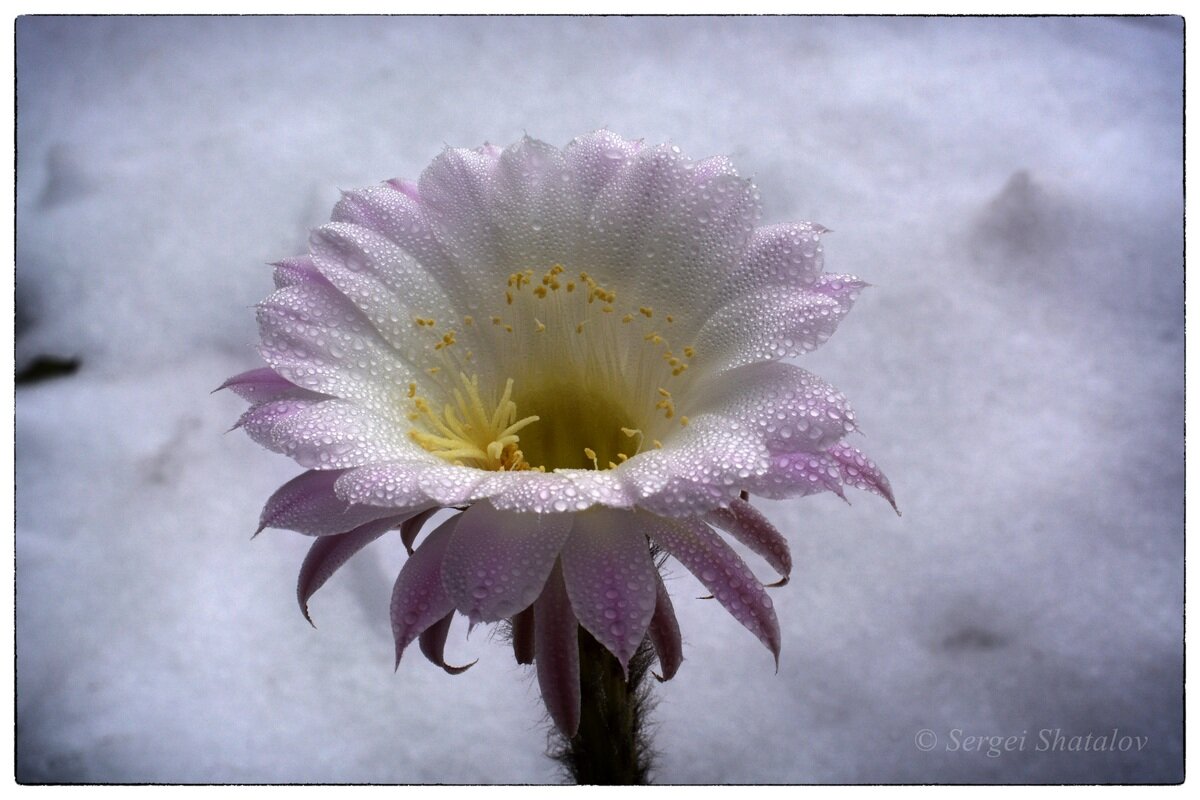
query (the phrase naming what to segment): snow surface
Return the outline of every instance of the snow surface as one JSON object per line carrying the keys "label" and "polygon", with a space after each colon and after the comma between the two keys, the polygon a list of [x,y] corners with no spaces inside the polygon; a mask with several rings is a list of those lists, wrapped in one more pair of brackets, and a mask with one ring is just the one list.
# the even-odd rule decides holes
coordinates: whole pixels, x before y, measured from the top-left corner
{"label": "snow surface", "polygon": [[[455,623],[449,657],[481,661],[465,675],[450,678],[413,653],[393,676],[386,605],[403,553],[396,542],[366,550],[313,599],[314,632],[294,605],[295,574],[309,541],[277,530],[249,541],[263,499],[299,469],[237,434],[222,436],[244,405],[231,394],[207,394],[229,374],[257,365],[252,305],[270,290],[267,262],[298,253],[344,189],[418,173],[443,145],[509,144],[525,132],[559,145],[600,125],[653,142],[671,140],[696,157],[724,152],[760,185],[768,223],[810,218],[828,226],[827,267],[874,283],[832,341],[805,364],[847,393],[870,437],[860,443],[891,476],[904,517],[864,493],[763,505],[791,539],[798,567],[789,586],[773,592],[785,634],[781,667],[678,567],[670,579],[688,657],[676,680],[656,688],[660,782],[1179,781],[1182,777],[1183,424],[1181,19],[60,18],[18,20],[18,369],[44,354],[82,359],[78,373],[17,388],[17,770],[20,781],[311,782],[557,782],[536,685],[503,644]],[[1039,731],[1107,735],[1149,737],[1141,752],[1038,752]],[[1024,735],[1023,752],[963,752],[962,736]],[[940,737],[929,753],[914,743],[923,728]]]}

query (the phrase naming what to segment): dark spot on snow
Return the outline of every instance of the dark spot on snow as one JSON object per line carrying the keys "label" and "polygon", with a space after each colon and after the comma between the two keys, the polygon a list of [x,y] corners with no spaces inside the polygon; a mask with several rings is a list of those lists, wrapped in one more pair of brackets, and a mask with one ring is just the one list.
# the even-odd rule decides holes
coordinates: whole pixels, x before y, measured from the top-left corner
{"label": "dark spot on snow", "polygon": [[74,374],[78,369],[81,363],[78,358],[63,358],[52,355],[43,355],[35,358],[22,369],[15,373],[15,385],[27,385],[57,378],[65,377]]}
{"label": "dark spot on snow", "polygon": [[1005,642],[1004,638],[993,632],[982,628],[971,626],[966,626],[944,638],[941,645],[944,650],[952,652],[993,650],[1003,646]]}
{"label": "dark spot on snow", "polygon": [[1029,258],[1056,249],[1069,225],[1065,208],[1055,201],[1039,183],[1025,169],[1014,172],[999,193],[986,204],[976,221],[972,235],[972,244],[981,255],[991,255],[1005,260]]}
{"label": "dark spot on snow", "polygon": [[57,144],[50,149],[46,156],[46,164],[47,180],[38,199],[39,206],[43,209],[50,209],[70,202],[85,196],[94,190],[94,182],[89,178],[83,165],[84,160],[71,149],[61,144]]}

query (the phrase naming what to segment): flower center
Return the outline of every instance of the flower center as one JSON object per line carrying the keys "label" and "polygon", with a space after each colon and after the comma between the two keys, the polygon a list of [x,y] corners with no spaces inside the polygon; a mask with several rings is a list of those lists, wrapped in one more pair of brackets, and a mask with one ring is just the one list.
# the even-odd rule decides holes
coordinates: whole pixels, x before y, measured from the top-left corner
{"label": "flower center", "polygon": [[571,277],[561,265],[554,265],[539,278],[532,269],[511,274],[489,326],[464,316],[462,332],[440,328],[433,318],[416,317],[414,323],[436,365],[428,368],[428,394],[419,394],[416,383],[409,386],[411,436],[422,448],[452,463],[489,470],[613,468],[688,423],[687,416],[678,415],[676,393],[686,388],[688,363],[695,353],[690,346],[674,351],[666,335],[675,321],[645,306],[619,308],[616,293],[585,272]]}

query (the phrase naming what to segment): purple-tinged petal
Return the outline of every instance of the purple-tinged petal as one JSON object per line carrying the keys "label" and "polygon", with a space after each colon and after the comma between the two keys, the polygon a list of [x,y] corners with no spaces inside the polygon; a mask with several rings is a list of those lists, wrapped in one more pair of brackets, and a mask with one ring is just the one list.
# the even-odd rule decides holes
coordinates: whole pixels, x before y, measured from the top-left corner
{"label": "purple-tinged petal", "polygon": [[824,251],[820,238],[828,230],[823,226],[809,222],[770,225],[756,229],[739,265],[719,295],[726,302],[748,291],[769,287],[811,287],[823,273]]}
{"label": "purple-tinged petal", "polygon": [[693,516],[728,502],[737,496],[741,487],[767,472],[769,454],[757,435],[740,425],[732,425],[726,417],[705,413],[692,418],[690,424],[666,441],[663,448],[644,451],[615,470],[636,500],[638,508],[673,517]]}
{"label": "purple-tinged petal", "polygon": [[318,469],[340,469],[363,466],[368,464],[403,460],[422,452],[404,433],[404,429],[364,407],[351,402],[336,399],[322,402],[289,414],[275,423],[270,432],[270,439],[274,449],[287,455],[303,466]]}
{"label": "purple-tinged petal", "polygon": [[396,516],[398,511],[394,509],[349,504],[338,498],[334,492],[334,484],[342,472],[335,470],[310,470],[296,477],[279,488],[267,502],[260,516],[259,531],[269,527],[293,530],[307,535],[322,536],[343,533],[368,522],[388,516]]}
{"label": "purple-tinged petal", "polygon": [[301,256],[282,260],[273,264],[274,270],[273,278],[276,289],[281,289],[305,283],[313,282],[328,285],[328,281],[316,269],[311,259],[307,256]]}
{"label": "purple-tinged petal", "polygon": [[592,501],[574,488],[574,482],[567,476],[553,472],[543,473],[530,471],[508,472],[488,472],[475,490],[475,498],[486,499],[499,510],[545,514],[555,512],[581,511],[592,505]]}
{"label": "purple-tinged petal", "polygon": [[316,392],[356,401],[381,413],[394,413],[407,401],[407,385],[419,372],[400,358],[351,300],[326,283],[307,282],[277,290],[258,305],[257,315],[261,339],[259,352],[270,367],[290,382]]}
{"label": "purple-tinged petal", "polygon": [[480,278],[503,274],[504,266],[495,264],[495,258],[499,251],[495,243],[494,210],[488,200],[490,186],[497,164],[496,157],[461,148],[447,148],[423,171],[418,184],[422,207],[435,235],[445,251],[464,273],[474,273]]}
{"label": "purple-tinged petal", "polygon": [[799,356],[816,349],[831,337],[847,310],[839,301],[825,295],[806,290],[781,292],[775,288],[747,293],[712,314],[696,336],[694,368],[725,369],[752,363]]}
{"label": "purple-tinged petal", "polygon": [[586,210],[590,209],[599,191],[616,176],[628,161],[632,159],[641,148],[641,142],[628,140],[610,131],[602,129],[576,138],[569,143],[564,152],[566,163]]}
{"label": "purple-tinged petal", "polygon": [[309,398],[283,398],[254,405],[241,415],[233,427],[243,429],[251,439],[260,445],[275,452],[284,453],[283,445],[274,437],[275,425],[318,404],[322,400]]}
{"label": "purple-tinged petal", "polygon": [[638,527],[639,516],[631,512],[597,508],[576,515],[571,534],[561,552],[562,571],[574,612],[581,625],[602,645],[615,655],[624,670],[643,639],[656,605],[656,569],[645,536]]}
{"label": "purple-tinged petal", "polygon": [[811,495],[829,491],[845,499],[842,487],[840,465],[826,452],[793,452],[774,454],[771,459],[771,468],[766,474],[747,482],[743,485],[754,494],[773,499]]}
{"label": "purple-tinged petal", "polygon": [[457,515],[436,528],[405,563],[394,585],[390,608],[392,629],[395,640],[397,668],[405,648],[424,631],[454,610],[454,603],[445,590],[441,577],[444,558],[456,526],[463,517]]}
{"label": "purple-tinged petal", "polygon": [[534,663],[535,655],[535,620],[534,607],[532,606],[513,616],[512,621],[512,640],[515,658],[518,664],[526,665]]}
{"label": "purple-tinged petal", "polygon": [[770,566],[778,572],[785,582],[790,576],[792,562],[789,545],[783,536],[762,513],[743,500],[738,499],[733,501],[728,509],[714,509],[707,517],[708,521],[716,524],[754,552],[764,558]]}
{"label": "purple-tinged petal", "polygon": [[836,461],[843,480],[851,486],[879,495],[888,501],[894,509],[899,514],[890,482],[874,462],[857,449],[844,444],[839,444],[830,448],[827,452]]}
{"label": "purple-tinged petal", "polygon": [[422,652],[429,661],[442,668],[449,674],[454,675],[461,674],[475,664],[477,660],[462,666],[451,666],[446,663],[444,657],[444,647],[453,616],[453,610],[424,631],[419,636],[419,645]]}
{"label": "purple-tinged petal", "polygon": [[411,199],[415,201],[420,200],[419,189],[417,183],[407,179],[397,178],[386,180],[387,185],[395,189]]}
{"label": "purple-tinged petal", "polygon": [[280,399],[325,399],[325,396],[297,386],[282,377],[272,369],[264,367],[250,370],[234,376],[225,381],[216,391],[229,389],[242,398],[252,403],[262,403]]}
{"label": "purple-tinged petal", "polygon": [[676,673],[683,660],[681,633],[669,594],[660,576],[656,574],[656,607],[648,628],[648,633],[658,658],[662,675],[655,675],[660,682],[670,680]]}
{"label": "purple-tinged petal", "polygon": [[430,517],[437,513],[442,508],[435,506],[427,510],[419,513],[405,521],[400,528],[401,536],[401,540],[410,556],[414,553],[413,544],[420,531]]}
{"label": "purple-tinged petal", "polygon": [[346,533],[318,538],[310,548],[301,566],[297,587],[297,597],[302,612],[307,620],[312,624],[308,609],[308,601],[319,588],[353,555],[399,523],[404,517],[392,516],[384,519],[372,521]]}
{"label": "purple-tinged petal", "polygon": [[772,453],[801,451],[819,452],[857,428],[854,413],[846,399],[837,389],[811,373],[794,365],[776,362],[767,362],[746,365],[715,375],[695,390],[700,399],[690,413],[710,413],[726,418],[755,432]]}
{"label": "purple-tinged petal", "polygon": [[704,523],[695,519],[675,520],[648,515],[644,528],[652,539],[698,578],[721,604],[744,626],[758,637],[774,655],[777,668],[781,643],[779,626],[772,602],[763,586],[742,560],[723,539]]}
{"label": "purple-tinged petal", "polygon": [[539,514],[499,511],[486,502],[478,502],[463,513],[447,548],[442,570],[443,582],[457,609],[468,617],[472,623],[497,621],[511,617],[531,605],[540,593],[571,530],[572,516],[567,514]]}
{"label": "purple-tinged petal", "polygon": [[833,274],[822,275],[812,288],[813,291],[835,300],[839,305],[843,315],[849,312],[853,304],[858,298],[864,288],[868,288],[869,284],[853,275]]}
{"label": "purple-tinged petal", "polygon": [[458,329],[460,336],[467,334],[454,307],[428,270],[409,253],[382,233],[359,224],[330,223],[312,232],[309,243],[313,261],[324,276],[362,312],[387,343],[402,357],[413,363],[424,363],[432,343],[419,335],[416,318],[433,318],[445,328]]}
{"label": "purple-tinged petal", "polygon": [[[431,496],[421,487],[420,482],[426,470],[440,468],[430,465],[444,463],[430,458],[426,460],[413,460],[372,464],[346,471],[336,484],[335,490],[339,497],[348,502],[387,507],[406,507],[420,505],[428,501]],[[442,502],[443,506],[459,505]]]}
{"label": "purple-tinged petal", "polygon": [[556,562],[543,591],[533,606],[535,619],[534,630],[537,674],[543,699],[552,718],[561,733],[569,739],[577,733],[581,711],[581,697],[579,667],[579,624],[573,613],[564,583],[561,567]]}
{"label": "purple-tinged petal", "polygon": [[760,210],[753,183],[728,170],[728,162],[713,162],[697,177],[695,163],[679,155],[678,148],[663,145],[639,151],[600,191],[587,219],[587,243],[582,255],[595,264],[605,266],[605,276],[615,284],[629,287],[639,303],[654,306],[677,317],[681,328],[691,330],[696,323],[691,314],[702,310],[715,288],[740,259]]}

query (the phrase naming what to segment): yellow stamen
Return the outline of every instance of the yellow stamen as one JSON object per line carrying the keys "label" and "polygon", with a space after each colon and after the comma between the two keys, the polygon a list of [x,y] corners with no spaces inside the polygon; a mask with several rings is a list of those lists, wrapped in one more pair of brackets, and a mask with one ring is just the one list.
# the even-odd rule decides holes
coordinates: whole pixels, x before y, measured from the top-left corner
{"label": "yellow stamen", "polygon": [[511,400],[513,381],[508,379],[502,396],[492,413],[488,413],[478,388],[478,378],[459,373],[460,388],[453,389],[454,404],[445,404],[439,417],[422,397],[415,397],[413,403],[417,413],[408,415],[423,424],[424,430],[414,426],[408,434],[424,449],[449,462],[490,470],[511,470],[530,469],[518,447],[520,429],[540,420],[536,415],[517,420],[515,403]]}

